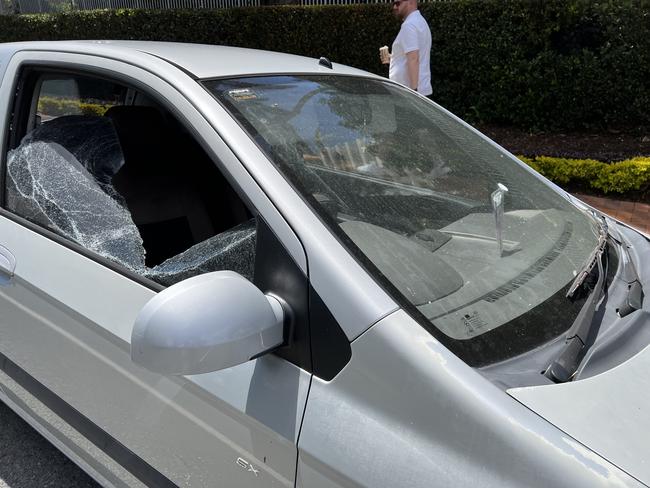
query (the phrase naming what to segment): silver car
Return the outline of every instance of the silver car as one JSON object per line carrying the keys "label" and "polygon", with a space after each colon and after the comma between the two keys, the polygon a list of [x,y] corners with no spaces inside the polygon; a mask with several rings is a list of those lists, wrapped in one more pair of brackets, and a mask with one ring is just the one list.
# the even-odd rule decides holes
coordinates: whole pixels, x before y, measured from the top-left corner
{"label": "silver car", "polygon": [[2,166],[0,224],[0,398],[102,485],[169,487],[581,487],[650,485],[650,323],[643,291],[650,276],[648,238],[578,202],[447,111],[410,90],[378,76],[317,59],[235,48],[154,42],[92,41],[0,44],[0,121]]}

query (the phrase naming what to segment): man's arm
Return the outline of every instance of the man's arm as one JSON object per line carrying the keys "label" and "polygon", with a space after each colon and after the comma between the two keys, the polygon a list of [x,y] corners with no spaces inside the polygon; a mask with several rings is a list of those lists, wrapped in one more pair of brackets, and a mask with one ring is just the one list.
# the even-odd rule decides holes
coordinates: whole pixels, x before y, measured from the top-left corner
{"label": "man's arm", "polygon": [[407,68],[409,80],[409,87],[417,91],[418,86],[419,74],[419,50],[415,50],[410,52],[406,53],[407,63]]}

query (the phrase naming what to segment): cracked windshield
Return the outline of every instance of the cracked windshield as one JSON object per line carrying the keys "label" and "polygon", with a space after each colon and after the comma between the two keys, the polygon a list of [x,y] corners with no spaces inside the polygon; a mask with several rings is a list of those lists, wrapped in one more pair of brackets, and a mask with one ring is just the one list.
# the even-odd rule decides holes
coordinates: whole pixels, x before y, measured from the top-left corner
{"label": "cracked windshield", "polygon": [[274,76],[204,82],[205,86],[238,120],[339,236],[361,259],[381,281],[400,293],[432,332],[476,365],[506,358],[559,335],[569,327],[579,308],[565,297],[566,289],[598,241],[594,221],[547,187],[503,151],[435,105],[394,84],[377,80],[338,76]]}

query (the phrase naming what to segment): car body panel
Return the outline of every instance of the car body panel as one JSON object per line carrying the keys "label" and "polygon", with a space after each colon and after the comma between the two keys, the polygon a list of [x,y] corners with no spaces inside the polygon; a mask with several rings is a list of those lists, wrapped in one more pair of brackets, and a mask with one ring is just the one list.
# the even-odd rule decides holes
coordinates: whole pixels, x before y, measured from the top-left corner
{"label": "car body panel", "polygon": [[0,399],[40,434],[62,452],[103,487],[126,487],[139,488],[147,486],[135,476],[112,458],[86,436],[72,426],[69,417],[59,415],[45,404],[42,399],[37,397],[37,393],[25,388],[6,373],[3,367],[0,371]]}
{"label": "car body panel", "polygon": [[332,73],[372,77],[376,75],[340,64],[332,63],[332,68],[321,65],[317,59],[268,51],[262,51],[237,47],[160,42],[122,41],[102,41],[105,46],[121,48],[132,48],[161,57],[176,65],[181,66],[198,78],[204,78],[215,77],[215,72],[219,72],[218,77],[227,77],[266,73],[278,73],[280,64],[282,73],[313,73],[328,74]]}
{"label": "car body panel", "polygon": [[[631,359],[616,367],[593,377],[558,385],[548,385],[510,389],[508,393],[562,430],[646,484],[650,484],[650,464],[646,455],[650,449],[650,442],[647,433],[650,429],[650,420],[646,407],[650,402],[650,380],[647,373],[650,367],[650,348],[646,348]],[[620,439],[625,439],[623,447]]]}
{"label": "car body panel", "polygon": [[106,58],[121,59],[128,62],[145,59],[144,53],[165,60],[198,78],[210,78],[281,73],[289,73],[344,74],[377,78],[377,75],[336,63],[331,69],[320,65],[317,59],[294,55],[236,47],[151,41],[95,40],[87,41],[60,41],[13,43],[5,45],[16,50],[32,50],[65,52],[100,56]]}
{"label": "car body panel", "polygon": [[2,82],[3,76],[7,67],[9,61],[11,57],[15,51],[11,46],[4,44],[6,45],[0,45],[0,83]]}
{"label": "car body panel", "polygon": [[[643,482],[650,485],[650,464],[646,454],[650,448],[647,433],[650,428],[650,419],[647,414],[647,407],[650,403],[650,381],[647,374],[650,363],[650,347],[641,347],[647,343],[647,326],[650,319],[650,308],[646,301],[643,308],[625,317],[634,322],[634,326],[627,327],[622,334],[615,330],[610,333],[612,339],[595,345],[589,352],[585,362],[587,367],[579,371],[579,380],[557,385],[545,385],[508,389],[509,394],[562,430]],[[620,231],[631,245],[628,249],[636,263],[647,263],[650,258],[650,253],[645,238],[637,232],[618,226]],[[618,358],[619,351],[628,349],[639,351],[630,358]],[[650,286],[645,269],[638,275],[646,291]],[[607,300],[615,303],[622,303],[622,297],[612,293]],[[618,347],[622,342],[633,347]]]}
{"label": "car body panel", "polygon": [[517,487],[524,486],[553,487],[642,486],[637,481],[531,411],[513,402],[511,398],[457,358],[449,355],[444,347],[403,311],[398,311],[382,320],[352,344],[352,360],[340,374],[329,383],[314,378],[301,436],[297,486],[308,488],[339,486],[403,486],[416,487],[447,486]]}

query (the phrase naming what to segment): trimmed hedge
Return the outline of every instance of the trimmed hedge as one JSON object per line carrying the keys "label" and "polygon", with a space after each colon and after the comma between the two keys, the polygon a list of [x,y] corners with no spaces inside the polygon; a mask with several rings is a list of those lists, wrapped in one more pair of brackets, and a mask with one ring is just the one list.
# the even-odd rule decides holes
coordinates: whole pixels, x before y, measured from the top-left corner
{"label": "trimmed hedge", "polygon": [[[650,126],[650,0],[457,0],[422,4],[421,11],[430,24],[433,38],[432,61],[434,96],[442,105],[470,121],[510,124],[529,129],[558,129]],[[331,60],[385,75],[388,71],[378,62],[378,47],[392,42],[399,28],[387,5],[356,5],[352,6],[242,8],[222,10],[134,10],[82,11],[48,15],[0,16],[0,41],[72,39],[134,39],[179,41],[234,45],[288,52],[315,57],[326,56]]]}
{"label": "trimmed hedge", "polygon": [[606,163],[589,159],[582,160],[574,159],[556,158],[541,156],[530,158],[519,156],[520,159],[547,178],[561,186],[578,186],[599,193],[616,193],[620,194],[637,191],[644,191],[650,188],[650,157],[638,157],[615,163]]}
{"label": "trimmed hedge", "polygon": [[67,99],[43,96],[39,98],[38,105],[38,111],[51,116],[58,116],[72,114],[102,116],[112,106],[104,104],[81,102],[75,99]]}

